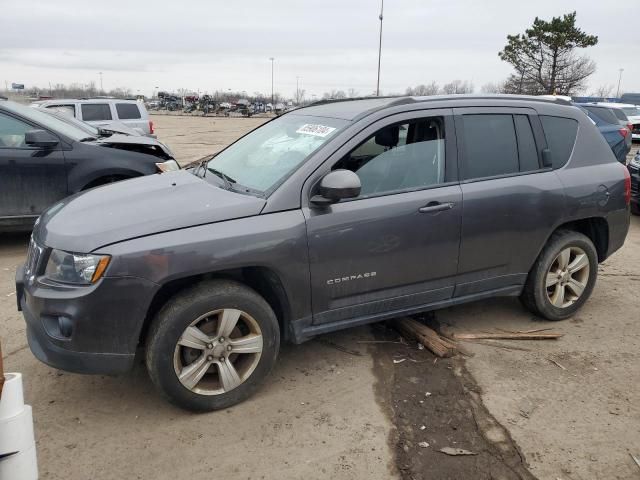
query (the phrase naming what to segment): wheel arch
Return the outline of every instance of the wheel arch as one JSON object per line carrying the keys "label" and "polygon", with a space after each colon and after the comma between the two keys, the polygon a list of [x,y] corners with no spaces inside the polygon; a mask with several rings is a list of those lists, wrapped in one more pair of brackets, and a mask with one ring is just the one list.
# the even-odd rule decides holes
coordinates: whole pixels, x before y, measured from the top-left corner
{"label": "wheel arch", "polygon": [[290,320],[291,312],[288,295],[281,279],[275,270],[264,266],[248,266],[239,268],[217,271],[183,277],[166,282],[159,288],[152,299],[146,314],[138,339],[138,345],[144,344],[150,326],[157,314],[167,301],[185,289],[206,280],[217,279],[227,279],[239,282],[256,291],[268,303],[275,313],[280,328],[281,336],[286,340],[288,336],[288,330],[287,326]]}
{"label": "wheel arch", "polygon": [[555,233],[561,230],[566,230],[578,232],[588,237],[595,246],[599,263],[606,259],[609,245],[609,225],[606,219],[602,217],[586,217],[588,218],[576,219],[560,224],[550,232],[544,243],[541,245],[536,260],[540,255],[541,251]]}

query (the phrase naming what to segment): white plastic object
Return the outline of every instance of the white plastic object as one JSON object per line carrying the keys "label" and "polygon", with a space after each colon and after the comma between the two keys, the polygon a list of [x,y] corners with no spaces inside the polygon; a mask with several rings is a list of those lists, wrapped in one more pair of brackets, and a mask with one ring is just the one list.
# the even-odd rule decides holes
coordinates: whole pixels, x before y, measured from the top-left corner
{"label": "white plastic object", "polygon": [[21,373],[7,373],[5,377],[5,381],[0,400],[0,480],[37,480],[38,475],[36,451],[31,406],[24,404],[22,377]]}

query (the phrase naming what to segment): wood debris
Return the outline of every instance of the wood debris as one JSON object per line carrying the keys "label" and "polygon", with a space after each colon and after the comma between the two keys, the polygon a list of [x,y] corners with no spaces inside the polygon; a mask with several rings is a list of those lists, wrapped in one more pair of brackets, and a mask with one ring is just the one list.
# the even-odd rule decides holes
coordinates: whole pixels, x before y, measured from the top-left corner
{"label": "wood debris", "polygon": [[395,328],[402,334],[419,342],[439,357],[452,357],[456,352],[456,347],[454,343],[442,337],[434,330],[426,326],[411,318],[402,318],[394,322]]}
{"label": "wood debris", "polygon": [[454,456],[463,455],[477,455],[477,453],[467,450],[458,448],[448,447],[444,447],[439,450],[439,451],[448,455]]}
{"label": "wood debris", "polygon": [[488,339],[507,340],[535,340],[556,339],[561,337],[565,334],[556,332],[544,333],[536,333],[502,332],[500,333],[455,333],[453,338],[460,340]]}

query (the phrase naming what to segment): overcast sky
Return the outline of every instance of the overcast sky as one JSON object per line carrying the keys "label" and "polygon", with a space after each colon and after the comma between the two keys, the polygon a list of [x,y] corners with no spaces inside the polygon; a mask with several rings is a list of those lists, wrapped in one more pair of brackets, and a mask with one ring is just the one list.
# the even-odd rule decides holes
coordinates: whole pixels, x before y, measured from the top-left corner
{"label": "overcast sky", "polygon": [[[293,97],[297,76],[308,97],[334,89],[354,89],[364,96],[375,91],[380,0],[227,0],[167,2],[140,0],[94,2],[85,0],[0,0],[0,81],[38,85],[100,82],[98,72],[102,70],[104,88],[127,87],[149,96],[157,85],[161,90],[189,89],[195,91],[232,90],[271,93],[271,57],[275,57],[275,91]],[[403,92],[407,86],[436,81],[441,85],[454,79],[471,80],[478,91],[483,84],[503,80],[512,70],[496,56],[506,42],[506,35],[524,32],[536,15],[546,19],[577,9],[578,25],[590,34],[599,35],[599,44],[585,51],[597,64],[597,71],[590,80],[590,90],[605,84],[617,86],[619,69],[623,67],[622,91],[640,91],[640,46],[637,22],[630,17],[635,0],[613,7],[611,2],[575,0],[386,0],[383,31],[381,90],[385,93]]]}

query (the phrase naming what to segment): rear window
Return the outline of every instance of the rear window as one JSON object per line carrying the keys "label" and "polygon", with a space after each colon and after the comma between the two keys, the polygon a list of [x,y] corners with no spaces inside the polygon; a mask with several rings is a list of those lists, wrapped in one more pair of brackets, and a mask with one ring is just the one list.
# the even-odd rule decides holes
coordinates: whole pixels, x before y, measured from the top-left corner
{"label": "rear window", "polygon": [[623,121],[628,121],[628,119],[624,111],[620,109],[614,108],[611,109],[611,110],[614,114],[618,120]]}
{"label": "rear window", "polygon": [[554,169],[559,168],[565,165],[571,155],[577,134],[578,127],[578,123],[575,119],[540,115],[540,119],[543,127],[548,149],[549,149],[552,161],[552,165]]}
{"label": "rear window", "polygon": [[585,106],[584,107],[586,110],[600,118],[603,121],[607,123],[616,125],[620,123],[618,119],[611,109],[603,107]]}
{"label": "rear window", "polygon": [[112,120],[111,110],[108,104],[82,104],[81,106],[82,116],[83,121],[93,121]]}
{"label": "rear window", "polygon": [[116,106],[117,113],[120,120],[135,119],[141,119],[141,114],[137,104],[129,103],[117,103]]}

